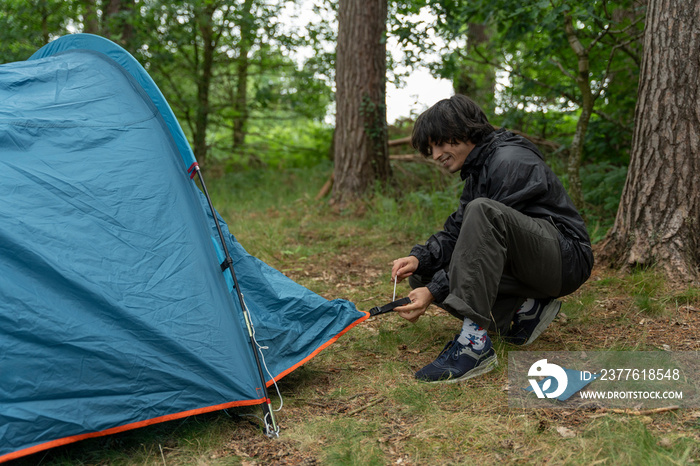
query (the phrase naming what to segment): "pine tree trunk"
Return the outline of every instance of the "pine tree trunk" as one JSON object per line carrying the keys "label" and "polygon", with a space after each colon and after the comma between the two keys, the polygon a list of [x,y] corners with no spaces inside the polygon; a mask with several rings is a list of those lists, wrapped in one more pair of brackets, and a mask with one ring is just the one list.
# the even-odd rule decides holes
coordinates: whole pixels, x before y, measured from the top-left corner
{"label": "pine tree trunk", "polygon": [[569,151],[567,172],[569,182],[568,193],[577,208],[583,209],[584,203],[580,171],[583,154],[585,138],[595,102],[590,83],[590,73],[589,52],[582,44],[576,34],[576,30],[573,25],[573,18],[569,15],[565,15],[565,29],[568,41],[577,58],[577,67],[576,82],[582,95],[580,105],[581,113],[577,121],[576,130]]}
{"label": "pine tree trunk", "polygon": [[249,57],[250,50],[252,46],[254,29],[254,19],[252,15],[252,0],[246,0],[242,6],[240,11],[241,19],[239,26],[240,30],[239,55],[235,65],[236,71],[236,87],[235,96],[233,104],[234,115],[233,122],[233,151],[238,151],[245,142],[246,132],[246,127],[249,115],[248,108],[248,97],[247,88],[250,62]]}
{"label": "pine tree trunk", "polygon": [[387,11],[387,0],[340,0],[338,18],[339,25],[336,64],[336,120],[333,201],[341,206],[368,193],[377,181],[386,181],[391,175],[388,155],[385,100],[386,50],[385,35]]}
{"label": "pine tree trunk", "polygon": [[201,57],[196,63],[198,76],[197,83],[197,105],[195,113],[195,128],[193,132],[193,151],[196,158],[201,165],[205,164],[208,151],[207,134],[210,112],[210,95],[215,49],[213,19],[216,9],[214,5],[206,4],[202,11],[197,13],[197,22],[202,44]]}
{"label": "pine tree trunk", "polygon": [[648,4],[643,57],[635,118],[635,126],[629,171],[614,225],[602,246],[600,258],[619,266],[658,265],[674,280],[691,280],[697,278],[700,261],[700,128],[700,53],[700,2],[696,0],[650,0]]}
{"label": "pine tree trunk", "polygon": [[99,34],[99,25],[97,11],[96,0],[83,0],[84,14],[84,32],[92,34]]}
{"label": "pine tree trunk", "polygon": [[109,0],[103,3],[103,34],[124,47],[128,50],[132,50],[130,46],[133,38],[133,27],[131,23],[127,18],[133,13],[135,9],[134,0]]}
{"label": "pine tree trunk", "polygon": [[[456,69],[452,80],[455,94],[464,94],[479,104],[488,112],[493,112],[494,98],[496,83],[496,68],[489,64],[476,63],[460,58],[456,63]],[[490,30],[486,24],[469,22],[467,28],[467,47],[462,53],[467,57],[474,55],[479,48],[485,48],[490,56],[493,51],[493,47],[489,45],[490,37]]]}

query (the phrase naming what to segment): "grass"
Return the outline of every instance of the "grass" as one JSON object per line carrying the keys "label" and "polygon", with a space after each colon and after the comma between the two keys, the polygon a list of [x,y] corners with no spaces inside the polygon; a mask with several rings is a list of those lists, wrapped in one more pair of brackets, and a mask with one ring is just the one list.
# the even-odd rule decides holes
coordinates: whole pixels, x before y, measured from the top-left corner
{"label": "grass", "polygon": [[[413,381],[413,372],[433,359],[458,328],[458,321],[432,307],[426,316],[413,325],[392,314],[364,322],[278,384],[285,406],[277,416],[283,432],[279,440],[270,440],[260,433],[259,406],[201,415],[61,447],[20,460],[18,464],[66,465],[315,464],[345,465],[424,464],[692,464],[700,460],[700,412],[684,409],[651,416],[630,416],[594,410],[524,410],[509,407],[506,388],[508,352],[518,348],[497,341],[495,345],[501,364],[493,372],[460,384],[428,386]],[[330,174],[330,167],[303,170],[245,172],[208,180],[214,203],[241,244],[250,252],[303,285],[329,299],[346,298],[364,311],[391,298],[390,264],[439,228],[457,204],[459,185],[414,168],[400,176],[413,182],[412,191],[396,197],[386,190],[348,211],[339,211],[314,197]],[[653,269],[624,274],[599,270],[582,289],[565,299],[562,317],[533,345],[532,350],[657,349],[665,343],[679,350],[697,350],[700,344],[697,331],[700,289],[672,290]],[[427,179],[421,190],[416,190],[415,179]],[[407,293],[407,285],[399,284],[399,294]]]}

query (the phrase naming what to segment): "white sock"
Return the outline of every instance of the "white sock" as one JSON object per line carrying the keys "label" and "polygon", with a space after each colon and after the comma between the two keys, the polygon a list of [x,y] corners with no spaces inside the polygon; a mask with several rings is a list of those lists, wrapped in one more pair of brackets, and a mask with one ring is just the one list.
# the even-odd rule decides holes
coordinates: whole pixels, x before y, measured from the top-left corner
{"label": "white sock", "polygon": [[488,337],[485,329],[481,327],[468,318],[464,318],[463,326],[457,341],[463,345],[467,345],[471,344],[472,348],[477,351],[483,349],[486,343]]}

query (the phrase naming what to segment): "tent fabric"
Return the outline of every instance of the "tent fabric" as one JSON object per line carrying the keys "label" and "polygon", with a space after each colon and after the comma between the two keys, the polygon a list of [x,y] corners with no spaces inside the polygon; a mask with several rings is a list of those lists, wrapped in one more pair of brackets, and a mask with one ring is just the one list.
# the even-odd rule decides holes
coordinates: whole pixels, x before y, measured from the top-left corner
{"label": "tent fabric", "polygon": [[[174,115],[146,71],[128,53],[108,40],[83,33],[63,37],[40,49],[29,61],[0,65],[0,229],[0,462],[71,442],[218,409],[266,402],[238,300],[221,267],[221,246],[208,205],[187,172],[195,160]],[[220,219],[241,290],[265,358],[267,386],[305,362],[367,316],[347,300],[325,300],[247,253]]]}

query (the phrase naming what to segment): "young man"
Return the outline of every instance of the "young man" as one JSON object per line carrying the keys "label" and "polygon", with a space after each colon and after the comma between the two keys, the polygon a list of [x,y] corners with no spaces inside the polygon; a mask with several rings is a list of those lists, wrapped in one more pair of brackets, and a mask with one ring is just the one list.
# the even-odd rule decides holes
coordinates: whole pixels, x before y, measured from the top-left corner
{"label": "young man", "polygon": [[447,220],[442,230],[430,237],[424,245],[416,245],[408,256],[393,261],[392,280],[409,278],[411,304],[395,309],[404,318],[414,323],[432,302],[463,321],[461,332],[447,344],[436,360],[416,373],[416,378],[425,382],[461,381],[490,371],[498,362],[489,334],[498,334],[514,344],[531,344],[557,316],[561,305],[555,298],[572,293],[588,279],[594,263],[589,237],[583,221],[559,180],[548,167],[538,149],[526,139],[504,130],[494,130],[481,109],[466,96],[456,95],[434,105],[417,119],[412,136],[412,145],[426,157],[431,157],[452,173],[459,172],[465,183],[458,208]]}

